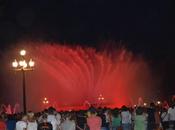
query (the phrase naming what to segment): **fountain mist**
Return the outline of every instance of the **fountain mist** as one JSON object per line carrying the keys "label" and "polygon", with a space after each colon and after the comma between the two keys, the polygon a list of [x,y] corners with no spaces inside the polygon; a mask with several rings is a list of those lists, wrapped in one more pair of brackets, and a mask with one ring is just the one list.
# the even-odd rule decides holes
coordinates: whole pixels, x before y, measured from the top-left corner
{"label": "fountain mist", "polygon": [[[136,56],[124,49],[116,49],[116,51],[109,54],[102,52],[96,52],[95,49],[89,48],[76,47],[72,47],[64,45],[60,45],[44,43],[42,44],[31,44],[25,45],[26,50],[30,53],[27,54],[34,59],[36,63],[35,71],[27,73],[27,95],[28,108],[34,110],[38,110],[44,107],[42,103],[44,96],[49,100],[50,105],[54,105],[60,108],[83,106],[87,102],[91,104],[99,104],[107,105],[112,107],[131,104],[136,101],[138,97],[146,97],[150,96],[154,84],[150,69],[148,65],[143,58]],[[5,83],[9,86],[13,86],[13,95],[17,95],[12,99],[17,102],[21,102],[21,75],[19,74],[14,75],[14,71],[7,74],[9,74],[13,83],[7,82]],[[103,100],[100,100],[99,96],[103,97]]]}

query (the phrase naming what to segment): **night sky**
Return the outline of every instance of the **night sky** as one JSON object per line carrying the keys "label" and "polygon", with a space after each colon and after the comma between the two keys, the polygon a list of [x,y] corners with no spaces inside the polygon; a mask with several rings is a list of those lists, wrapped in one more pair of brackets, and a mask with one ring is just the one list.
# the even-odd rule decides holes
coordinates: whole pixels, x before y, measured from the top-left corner
{"label": "night sky", "polygon": [[11,45],[16,43],[21,40],[39,40],[57,42],[67,42],[70,44],[75,44],[93,47],[97,49],[101,48],[103,41],[115,41],[116,46],[123,46],[130,50],[134,53],[143,56],[150,64],[156,76],[162,76],[163,80],[162,85],[162,89],[165,95],[171,95],[175,93],[175,82],[174,78],[175,72],[175,47],[174,43],[175,41],[174,37],[175,31],[175,19],[174,15],[175,9],[171,0],[142,0],[138,1],[134,0],[0,0],[0,46],[1,52]]}

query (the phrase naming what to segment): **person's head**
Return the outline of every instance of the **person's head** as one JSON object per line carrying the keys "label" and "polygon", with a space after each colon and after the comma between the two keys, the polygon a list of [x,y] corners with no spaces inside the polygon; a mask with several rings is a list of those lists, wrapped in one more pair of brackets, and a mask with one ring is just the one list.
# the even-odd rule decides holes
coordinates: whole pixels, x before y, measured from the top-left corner
{"label": "person's head", "polygon": [[8,117],[6,113],[1,113],[0,116],[0,120],[4,120],[3,121],[7,120]]}
{"label": "person's head", "polygon": [[93,107],[92,107],[88,109],[87,113],[88,117],[95,115],[96,117],[97,113],[97,112],[95,108]]}
{"label": "person's head", "polygon": [[142,107],[138,107],[136,110],[136,115],[142,115],[144,110]]}
{"label": "person's head", "polygon": [[162,104],[162,107],[169,107],[169,105],[167,101],[165,99]]}
{"label": "person's head", "polygon": [[112,110],[112,116],[114,117],[118,117],[119,115],[119,109],[118,108],[114,108],[116,109]]}
{"label": "person's head", "polygon": [[34,120],[34,116],[35,116],[33,112],[31,111],[30,110],[27,114],[29,120]]}
{"label": "person's head", "polygon": [[121,111],[128,111],[128,108],[124,105],[123,107],[122,105]]}
{"label": "person's head", "polygon": [[175,95],[173,95],[172,98],[172,104],[175,104]]}
{"label": "person's head", "polygon": [[47,122],[47,114],[43,114],[42,117],[42,121],[40,122]]}
{"label": "person's head", "polygon": [[54,114],[54,108],[53,107],[49,107],[48,110],[48,114]]}
{"label": "person's head", "polygon": [[150,104],[150,108],[155,108],[155,105],[152,101]]}
{"label": "person's head", "polygon": [[4,121],[4,119],[2,115],[0,115],[0,121]]}
{"label": "person's head", "polygon": [[65,117],[67,121],[68,120],[75,120],[74,115],[73,113],[67,113]]}
{"label": "person's head", "polygon": [[175,107],[175,103],[173,103],[172,106],[173,110]]}
{"label": "person's head", "polygon": [[28,120],[28,116],[24,114],[23,113],[21,120],[25,122],[29,121]]}
{"label": "person's head", "polygon": [[167,109],[166,108],[162,108],[162,112],[167,112]]}
{"label": "person's head", "polygon": [[61,116],[58,112],[56,115],[57,116],[55,116],[57,120],[61,120]]}

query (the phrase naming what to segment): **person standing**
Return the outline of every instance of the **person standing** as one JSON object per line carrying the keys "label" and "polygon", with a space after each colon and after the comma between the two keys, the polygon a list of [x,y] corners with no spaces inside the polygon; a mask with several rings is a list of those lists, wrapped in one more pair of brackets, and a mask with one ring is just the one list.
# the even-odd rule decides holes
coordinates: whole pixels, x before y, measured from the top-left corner
{"label": "person standing", "polygon": [[100,117],[98,115],[97,117],[97,112],[95,108],[92,107],[88,110],[87,115],[88,113],[87,124],[88,125],[90,130],[101,130],[102,121]]}
{"label": "person standing", "polygon": [[85,128],[85,124],[87,124],[85,113],[84,111],[81,111],[77,112],[76,124],[78,124],[76,126],[78,130],[84,130]]}
{"label": "person standing", "polygon": [[163,108],[161,114],[161,120],[163,129],[166,130],[169,128],[169,121],[168,123],[169,119],[168,112],[166,108]]}
{"label": "person standing", "polygon": [[[51,107],[48,110],[47,122],[51,123],[52,125],[53,130],[57,130],[59,128],[59,125],[60,125],[60,120],[59,119],[57,120],[55,113],[56,114],[56,110],[54,108]],[[57,115],[57,116],[59,116]],[[59,122],[58,122],[59,121]]]}
{"label": "person standing", "polygon": [[112,122],[111,127],[112,125],[112,130],[118,130],[121,126],[121,119],[120,114],[118,109],[114,109],[113,111],[112,109]]}
{"label": "person standing", "polygon": [[145,126],[147,125],[146,121],[146,117],[143,112],[143,108],[139,107],[136,109],[136,114],[134,118],[134,130],[146,130],[147,127]]}
{"label": "person standing", "polygon": [[45,113],[43,116],[42,114],[42,119],[40,123],[39,122],[37,130],[53,130],[52,125],[50,122],[47,122],[47,116]]}
{"label": "person standing", "polygon": [[7,128],[7,130],[15,130],[16,124],[16,120],[14,115],[8,115],[6,122]]}
{"label": "person standing", "polygon": [[7,130],[7,127],[2,114],[1,116],[0,114],[0,130]]}
{"label": "person standing", "polygon": [[148,121],[147,130],[154,130],[156,128],[155,117],[155,104],[154,103],[150,103],[150,107],[147,109],[148,117]]}
{"label": "person standing", "polygon": [[19,121],[17,121],[16,126],[16,130],[27,130],[27,123],[28,119],[27,115],[22,115],[22,119]]}
{"label": "person standing", "polygon": [[75,130],[76,128],[75,120],[73,120],[73,115],[72,114],[68,114],[67,113],[66,118],[61,125],[61,130]]}
{"label": "person standing", "polygon": [[28,120],[27,125],[28,123],[27,127],[27,130],[37,130],[38,124],[37,123],[33,112],[30,112],[26,115],[28,115]]}
{"label": "person standing", "polygon": [[173,130],[175,129],[175,103],[173,103],[173,105],[168,109],[169,123],[169,128]]}
{"label": "person standing", "polygon": [[157,105],[155,108],[155,128],[157,129],[161,129],[162,127],[160,113],[160,109]]}
{"label": "person standing", "polygon": [[121,113],[121,118],[122,122],[121,120],[122,124],[122,130],[131,130],[131,114],[129,110],[126,106],[122,106]]}

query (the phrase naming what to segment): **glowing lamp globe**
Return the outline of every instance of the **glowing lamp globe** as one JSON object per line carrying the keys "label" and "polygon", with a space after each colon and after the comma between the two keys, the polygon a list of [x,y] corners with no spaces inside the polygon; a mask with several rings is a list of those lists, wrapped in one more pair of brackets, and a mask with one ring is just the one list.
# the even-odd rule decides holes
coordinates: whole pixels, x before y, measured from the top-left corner
{"label": "glowing lamp globe", "polygon": [[25,62],[23,61],[19,61],[19,65],[22,67],[23,67]]}
{"label": "glowing lamp globe", "polygon": [[26,51],[25,50],[21,50],[20,53],[21,56],[25,56],[26,55]]}
{"label": "glowing lamp globe", "polygon": [[156,101],[158,102],[156,103],[160,105],[162,103],[160,101]]}
{"label": "glowing lamp globe", "polygon": [[147,106],[147,103],[144,103],[144,106]]}
{"label": "glowing lamp globe", "polygon": [[22,66],[23,66],[23,61],[19,61],[19,65]]}
{"label": "glowing lamp globe", "polygon": [[23,68],[26,68],[27,67],[27,63],[24,61],[23,62]]}
{"label": "glowing lamp globe", "polygon": [[31,59],[30,58],[29,65],[30,67],[34,67],[35,62]]}
{"label": "glowing lamp globe", "polygon": [[13,63],[12,61],[12,67],[14,67],[14,68],[18,67],[18,61],[17,63],[16,58]]}

